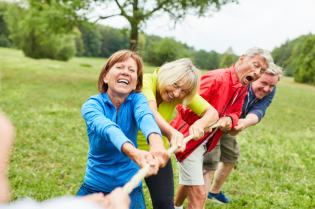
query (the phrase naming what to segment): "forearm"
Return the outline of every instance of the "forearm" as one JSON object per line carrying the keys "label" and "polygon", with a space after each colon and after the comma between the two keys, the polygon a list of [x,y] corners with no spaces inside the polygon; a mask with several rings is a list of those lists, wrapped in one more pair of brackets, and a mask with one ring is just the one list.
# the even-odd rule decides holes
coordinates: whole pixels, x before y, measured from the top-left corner
{"label": "forearm", "polygon": [[155,119],[155,121],[159,127],[162,133],[162,135],[168,137],[166,138],[171,138],[173,132],[176,131],[160,114],[156,111],[152,111],[154,115]]}
{"label": "forearm", "polygon": [[217,111],[211,106],[210,105],[200,116],[201,118],[194,123],[199,123],[203,128],[204,129],[205,129],[211,126],[217,122],[219,118],[218,115]]}
{"label": "forearm", "polygon": [[135,162],[136,162],[135,158],[137,155],[138,149],[134,147],[131,143],[127,142],[123,144],[121,148],[122,152],[126,155],[132,160]]}
{"label": "forearm", "polygon": [[148,138],[149,143],[150,147],[157,146],[164,146],[164,143],[160,135],[156,133],[151,133]]}
{"label": "forearm", "polygon": [[10,154],[10,150],[12,146],[14,137],[14,129],[12,125],[9,120],[5,116],[0,113],[0,171],[1,171],[0,175],[4,175],[4,174]]}
{"label": "forearm", "polygon": [[149,101],[149,105],[152,112],[155,118],[155,121],[161,131],[163,136],[166,136],[167,138],[171,138],[174,131],[176,131],[161,115],[157,110],[157,106],[155,101]]}
{"label": "forearm", "polygon": [[257,115],[253,114],[248,114],[244,120],[243,123],[244,121],[244,129],[248,128],[250,126],[254,125],[259,122],[259,119]]}

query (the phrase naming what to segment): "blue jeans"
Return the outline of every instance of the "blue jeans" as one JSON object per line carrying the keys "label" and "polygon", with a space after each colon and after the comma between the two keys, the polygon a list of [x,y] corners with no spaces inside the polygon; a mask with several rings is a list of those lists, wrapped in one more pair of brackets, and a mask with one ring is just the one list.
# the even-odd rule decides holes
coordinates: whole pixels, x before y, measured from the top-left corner
{"label": "blue jeans", "polygon": [[[129,196],[130,196],[131,200],[130,209],[146,209],[144,198],[144,194],[142,188],[142,186],[139,186],[132,191]],[[102,192],[105,195],[109,194],[109,192],[105,192],[86,184],[84,181],[76,195],[77,196],[84,196],[90,194]]]}

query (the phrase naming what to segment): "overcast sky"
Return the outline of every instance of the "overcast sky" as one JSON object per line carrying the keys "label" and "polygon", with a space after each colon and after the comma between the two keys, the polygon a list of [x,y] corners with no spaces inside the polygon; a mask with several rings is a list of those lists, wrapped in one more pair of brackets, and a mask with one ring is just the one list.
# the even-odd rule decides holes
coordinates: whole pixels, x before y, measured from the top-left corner
{"label": "overcast sky", "polygon": [[[243,54],[248,48],[255,46],[261,47],[271,51],[277,46],[279,46],[288,39],[293,39],[303,34],[315,33],[315,0],[239,0],[239,4],[230,4],[223,6],[221,10],[210,17],[198,18],[194,16],[188,16],[183,23],[177,25],[175,29],[169,27],[169,20],[167,15],[158,16],[148,22],[144,32],[150,35],[157,35],[163,37],[175,37],[175,39],[194,47],[198,50],[203,49],[207,51],[214,50],[220,53],[224,52],[231,46],[234,52],[239,55]],[[118,28],[122,28],[129,25],[128,21],[123,17],[114,17],[98,22],[101,24]]]}

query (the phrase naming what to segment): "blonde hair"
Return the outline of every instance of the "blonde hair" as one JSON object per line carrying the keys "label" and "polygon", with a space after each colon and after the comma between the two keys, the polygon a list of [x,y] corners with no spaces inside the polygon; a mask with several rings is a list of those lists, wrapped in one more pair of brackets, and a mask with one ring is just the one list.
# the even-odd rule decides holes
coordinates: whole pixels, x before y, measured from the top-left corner
{"label": "blonde hair", "polygon": [[183,81],[180,85],[188,84],[189,92],[183,97],[181,102],[183,106],[184,107],[190,104],[192,101],[194,97],[198,92],[199,88],[201,74],[199,70],[195,67],[192,61],[188,58],[183,58],[172,62],[166,63],[162,65],[157,74],[158,84],[161,92],[162,91],[163,91],[167,85],[172,85],[182,79],[183,79]]}
{"label": "blonde hair", "polygon": [[282,67],[275,65],[277,64],[271,63],[269,66],[269,67],[265,73],[267,73],[273,75],[277,75],[278,77],[278,81],[280,81],[282,79],[283,75]]}

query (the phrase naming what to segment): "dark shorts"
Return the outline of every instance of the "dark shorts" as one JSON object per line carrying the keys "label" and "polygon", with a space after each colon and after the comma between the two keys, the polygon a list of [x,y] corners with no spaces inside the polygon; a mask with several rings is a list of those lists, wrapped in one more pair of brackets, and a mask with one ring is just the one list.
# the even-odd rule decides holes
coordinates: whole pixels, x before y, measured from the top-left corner
{"label": "dark shorts", "polygon": [[217,170],[219,163],[219,162],[236,163],[238,162],[238,158],[240,154],[240,151],[236,136],[232,136],[228,133],[224,132],[221,137],[215,148],[210,152],[207,153],[204,157],[203,165],[203,169],[208,171],[211,170]]}
{"label": "dark shorts", "polygon": [[[139,186],[132,191],[129,196],[130,196],[131,200],[130,209],[144,209],[146,208],[144,198],[143,189],[142,191],[142,186]],[[105,195],[109,194],[109,192],[106,192],[98,190],[98,189],[86,184],[84,181],[76,195],[77,196],[84,196],[90,194],[103,192],[102,193]]]}

